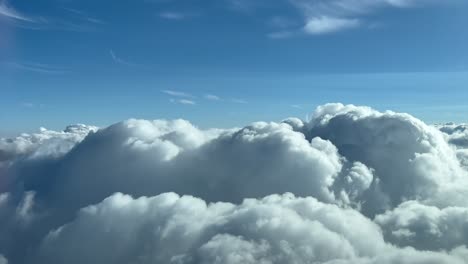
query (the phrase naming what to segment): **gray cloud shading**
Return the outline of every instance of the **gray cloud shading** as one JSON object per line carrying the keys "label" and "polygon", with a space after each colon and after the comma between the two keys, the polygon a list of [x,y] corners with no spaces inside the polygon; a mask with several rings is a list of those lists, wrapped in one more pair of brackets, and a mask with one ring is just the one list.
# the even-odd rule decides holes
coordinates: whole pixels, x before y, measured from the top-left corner
{"label": "gray cloud shading", "polygon": [[443,125],[435,125],[439,130],[443,132],[446,139],[450,144],[456,147],[457,156],[460,161],[465,168],[468,168],[468,124],[460,124],[448,123]]}
{"label": "gray cloud shading", "polygon": [[242,128],[201,130],[185,120],[128,120],[101,129],[83,125],[71,126],[60,132],[43,129],[36,133],[0,140],[0,253],[12,263],[300,263],[466,263],[468,259],[468,237],[456,234],[466,232],[468,186],[467,153],[463,145],[450,139],[461,130],[454,125],[430,126],[407,114],[379,112],[367,107],[337,104],[327,104],[317,108],[307,122],[293,117],[280,122],[257,122]]}
{"label": "gray cloud shading", "polygon": [[0,264],[8,264],[8,260],[2,255],[0,255]]}
{"label": "gray cloud shading", "polygon": [[446,134],[450,143],[458,147],[459,148],[468,148],[468,125],[466,124],[460,124],[448,123],[446,124],[437,126],[440,130]]}
{"label": "gray cloud shading", "polygon": [[437,207],[424,205],[414,201],[410,201],[402,204],[394,210],[385,213],[376,217],[376,222],[383,227],[387,237],[392,242],[402,246],[412,246],[417,248],[434,250],[445,249],[451,249],[460,246],[465,246],[468,242],[468,208],[464,207],[448,207],[441,209]]}

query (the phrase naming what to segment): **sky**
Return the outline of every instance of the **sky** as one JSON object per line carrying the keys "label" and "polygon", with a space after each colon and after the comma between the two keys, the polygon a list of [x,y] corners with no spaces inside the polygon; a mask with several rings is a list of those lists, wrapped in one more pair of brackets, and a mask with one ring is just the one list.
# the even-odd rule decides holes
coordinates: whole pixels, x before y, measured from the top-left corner
{"label": "sky", "polygon": [[412,264],[417,263],[468,264],[468,27],[468,0],[0,0],[0,264],[43,264],[214,263],[239,264],[270,263]]}
{"label": "sky", "polygon": [[202,0],[136,0],[132,1],[86,0],[0,0],[0,132],[0,136],[36,130],[40,127],[62,129],[73,122],[104,126],[127,118],[164,119],[184,118],[201,127],[233,127],[259,120],[277,121],[290,116],[306,119],[316,106],[330,102],[372,106],[377,109],[407,112],[429,123],[450,122],[468,122],[468,0],[328,0]]}

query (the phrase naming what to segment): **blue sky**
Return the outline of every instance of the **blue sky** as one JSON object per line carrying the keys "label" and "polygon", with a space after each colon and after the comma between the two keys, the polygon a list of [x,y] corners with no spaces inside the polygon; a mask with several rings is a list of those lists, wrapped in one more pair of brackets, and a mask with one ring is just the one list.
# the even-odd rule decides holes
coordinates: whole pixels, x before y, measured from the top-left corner
{"label": "blue sky", "polygon": [[41,126],[58,129],[72,123],[103,125],[129,118],[185,118],[202,127],[220,127],[239,126],[257,120],[277,120],[290,116],[305,117],[317,105],[329,102],[339,102],[373,106],[380,110],[389,109],[408,112],[428,122],[468,122],[468,1],[464,0],[251,0],[98,0],[8,0],[0,0],[0,135],[34,130]]}

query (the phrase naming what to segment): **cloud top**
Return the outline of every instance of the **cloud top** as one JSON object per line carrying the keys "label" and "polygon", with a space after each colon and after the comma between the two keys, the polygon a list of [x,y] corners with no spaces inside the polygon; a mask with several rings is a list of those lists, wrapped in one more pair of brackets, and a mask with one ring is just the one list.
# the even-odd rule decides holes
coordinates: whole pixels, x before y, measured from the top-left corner
{"label": "cloud top", "polygon": [[[466,263],[468,259],[468,238],[462,235],[466,228],[468,187],[467,150],[460,138],[464,138],[465,126],[453,124],[430,126],[409,115],[389,111],[379,112],[368,107],[338,104],[329,104],[318,107],[307,121],[289,118],[281,122],[256,122],[242,128],[202,130],[184,120],[128,120],[103,128],[81,125],[69,126],[63,132],[41,129],[38,133],[0,139],[0,245],[1,261],[15,263],[155,263],[393,263]],[[190,100],[185,94],[173,94],[181,100]]]}

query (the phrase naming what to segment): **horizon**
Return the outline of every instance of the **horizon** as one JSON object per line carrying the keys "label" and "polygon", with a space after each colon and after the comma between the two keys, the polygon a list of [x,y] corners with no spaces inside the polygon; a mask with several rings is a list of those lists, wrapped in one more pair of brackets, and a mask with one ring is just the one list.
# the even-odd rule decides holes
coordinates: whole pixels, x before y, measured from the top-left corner
{"label": "horizon", "polygon": [[0,0],[0,77],[2,81],[0,104],[0,122],[9,124],[8,129],[0,128],[0,135],[32,131],[42,126],[57,130],[75,122],[104,126],[130,118],[158,119],[163,118],[185,118],[203,127],[233,127],[259,120],[277,120],[291,115],[303,117],[317,105],[333,102],[370,106],[377,109],[407,112],[429,123],[454,122],[467,122],[468,80],[468,33],[466,29],[468,2],[461,0],[439,1],[392,1],[380,0],[375,2],[339,0],[324,5],[319,1],[297,0],[264,1],[234,0],[207,1],[189,0],[113,2],[43,0],[40,4],[24,0]]}

